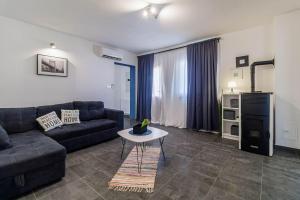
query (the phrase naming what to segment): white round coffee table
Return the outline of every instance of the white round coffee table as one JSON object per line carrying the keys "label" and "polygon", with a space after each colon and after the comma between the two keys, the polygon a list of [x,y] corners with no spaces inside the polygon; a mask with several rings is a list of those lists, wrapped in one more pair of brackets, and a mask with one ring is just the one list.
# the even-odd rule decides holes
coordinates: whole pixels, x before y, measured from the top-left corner
{"label": "white round coffee table", "polygon": [[[148,135],[133,135],[129,133],[129,132],[133,130],[132,128],[123,130],[118,132],[118,135],[120,135],[122,140],[122,148],[121,159],[123,158],[124,146],[125,148],[126,140],[127,140],[131,142],[134,142],[136,147],[137,153],[138,170],[140,173],[142,163],[143,155],[143,153],[145,149],[145,143],[150,142],[155,140],[159,140],[160,145],[164,160],[166,159],[165,154],[163,149],[163,145],[165,137],[168,135],[168,132],[157,128],[152,127],[148,127],[148,131],[149,129],[152,133]],[[141,151],[141,158],[139,158],[139,147]]]}

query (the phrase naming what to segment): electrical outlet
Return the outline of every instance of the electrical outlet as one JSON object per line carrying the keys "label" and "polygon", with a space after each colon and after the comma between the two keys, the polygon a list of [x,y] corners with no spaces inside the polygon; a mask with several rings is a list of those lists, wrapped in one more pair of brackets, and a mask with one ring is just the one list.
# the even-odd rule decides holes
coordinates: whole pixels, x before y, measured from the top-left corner
{"label": "electrical outlet", "polygon": [[107,85],[108,90],[109,89],[112,89],[114,85],[115,84],[111,84]]}
{"label": "electrical outlet", "polygon": [[291,129],[284,129],[283,131],[284,135],[283,133],[283,138],[289,140],[297,140],[298,138],[298,133],[297,128],[293,128]]}

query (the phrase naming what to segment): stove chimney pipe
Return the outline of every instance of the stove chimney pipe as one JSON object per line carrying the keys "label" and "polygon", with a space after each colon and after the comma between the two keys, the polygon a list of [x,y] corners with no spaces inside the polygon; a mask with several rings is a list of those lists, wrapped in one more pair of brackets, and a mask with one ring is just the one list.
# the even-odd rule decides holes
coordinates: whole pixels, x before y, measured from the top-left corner
{"label": "stove chimney pipe", "polygon": [[275,60],[274,59],[272,60],[264,61],[260,61],[252,63],[250,67],[251,73],[251,92],[255,92],[255,68],[256,66],[269,65],[273,65],[275,64]]}

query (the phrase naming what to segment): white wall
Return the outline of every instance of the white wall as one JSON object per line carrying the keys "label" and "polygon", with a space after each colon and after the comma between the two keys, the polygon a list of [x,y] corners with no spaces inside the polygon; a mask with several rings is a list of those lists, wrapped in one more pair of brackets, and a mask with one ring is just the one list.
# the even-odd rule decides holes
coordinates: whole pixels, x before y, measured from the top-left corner
{"label": "white wall", "polygon": [[[220,83],[220,91],[228,92],[227,83],[230,81],[236,81],[238,87],[237,89],[241,91],[250,91],[251,87],[250,76],[250,67],[248,67],[237,69],[236,66],[236,57],[240,56],[249,55],[249,64],[250,64],[256,61],[267,60],[274,58],[273,47],[273,24],[268,24],[270,25],[261,26],[236,32],[221,35],[220,46],[220,59],[219,63]],[[274,70],[272,66],[263,66],[257,68],[256,79],[256,90],[267,91],[267,92],[274,91]],[[239,74],[239,77],[234,77],[233,74],[236,70]]]}
{"label": "white wall", "polygon": [[275,91],[275,110],[276,114],[275,133],[275,144],[277,145],[300,149],[300,94],[297,89],[300,84],[300,37],[300,26],[298,26],[300,19],[300,11],[296,11],[291,13],[286,14],[276,17],[273,23],[269,25],[256,27],[249,29],[232,33],[221,35],[222,39],[220,43],[220,88],[228,92],[227,83],[231,80],[235,80],[238,86],[241,91],[250,91],[250,68],[240,69],[238,71],[243,77],[234,78],[233,73],[235,70],[235,56],[250,55],[250,63],[261,60],[271,59],[275,56],[275,66],[274,70],[271,66],[265,66],[261,68],[257,68],[256,79],[256,86],[257,90],[268,91]]}
{"label": "white wall", "polygon": [[[0,98],[0,107],[13,107],[34,106],[59,103],[67,102],[75,100],[102,100],[107,107],[114,107],[114,91],[106,87],[114,82],[114,65],[112,60],[97,57],[93,52],[93,43],[89,41],[63,33],[53,31],[25,23],[2,17],[0,17],[0,89],[1,93]],[[69,78],[56,77],[40,76],[36,75],[37,59],[36,54],[45,54],[55,56],[68,58],[69,62]],[[124,57],[123,63],[137,65],[137,57],[133,54],[122,50]],[[49,49],[49,42],[56,42],[57,50]]]}
{"label": "white wall", "polygon": [[276,78],[276,144],[283,146],[300,149],[300,137],[299,133],[300,129],[300,94],[299,90],[300,80],[300,28],[299,24],[300,18],[300,10],[292,13],[287,14],[276,17],[275,22],[275,39],[276,61],[276,70],[275,74]]}

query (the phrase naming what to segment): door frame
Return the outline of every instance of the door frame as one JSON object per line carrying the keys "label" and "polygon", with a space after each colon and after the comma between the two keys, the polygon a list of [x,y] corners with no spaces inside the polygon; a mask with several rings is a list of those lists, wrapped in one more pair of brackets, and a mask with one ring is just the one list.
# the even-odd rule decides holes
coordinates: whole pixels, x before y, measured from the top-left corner
{"label": "door frame", "polygon": [[130,68],[130,117],[131,119],[135,119],[136,101],[135,95],[136,93],[136,67],[133,65],[126,64],[118,62],[114,62],[114,64],[119,66],[128,67]]}

